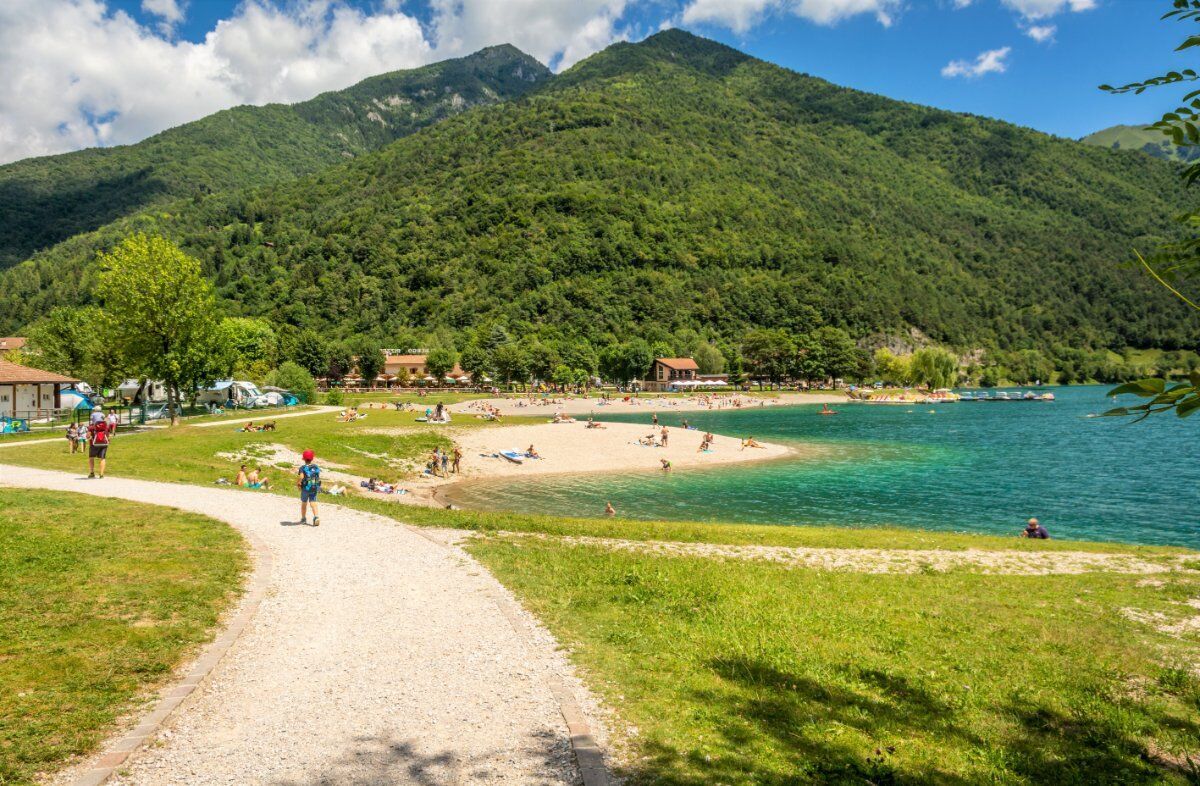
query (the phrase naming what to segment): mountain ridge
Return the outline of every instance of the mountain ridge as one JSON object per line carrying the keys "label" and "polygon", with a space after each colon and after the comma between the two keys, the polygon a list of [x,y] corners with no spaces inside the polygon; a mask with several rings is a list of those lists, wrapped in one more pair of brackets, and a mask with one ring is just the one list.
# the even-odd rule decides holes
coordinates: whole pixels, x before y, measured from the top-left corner
{"label": "mountain ridge", "polygon": [[[284,329],[317,328],[333,335],[440,335],[499,323],[525,334],[576,334],[594,341],[636,333],[653,337],[691,330],[728,338],[756,325],[802,331],[828,323],[860,336],[914,331],[951,345],[1023,348],[1065,343],[1087,347],[1181,346],[1195,341],[1173,299],[1119,264],[1133,244],[1153,244],[1175,230],[1168,218],[1185,203],[1173,167],[1149,158],[1117,155],[997,121],[892,101],[780,68],[686,33],[673,32],[600,52],[511,101],[474,108],[342,164],[273,188],[213,194],[160,215],[146,214],[71,240],[4,274],[0,328],[27,323],[54,305],[86,299],[90,257],[132,230],[162,231],[201,259],[231,313],[268,316]],[[84,286],[61,284],[63,269],[84,276]]]}
{"label": "mountain ridge", "polygon": [[233,107],[163,131],[132,144],[27,159],[0,166],[0,225],[7,229],[0,243],[0,269],[19,262],[38,250],[165,200],[230,189],[281,182],[369,151],[469,107],[517,96],[551,75],[545,66],[510,45],[499,45],[460,58],[370,77],[342,90],[327,91],[300,103]]}

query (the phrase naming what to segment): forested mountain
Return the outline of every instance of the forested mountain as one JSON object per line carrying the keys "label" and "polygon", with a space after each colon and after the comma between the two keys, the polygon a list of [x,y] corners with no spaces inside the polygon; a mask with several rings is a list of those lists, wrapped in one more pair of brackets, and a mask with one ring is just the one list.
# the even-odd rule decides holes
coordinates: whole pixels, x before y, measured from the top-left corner
{"label": "forested mountain", "polygon": [[777,67],[683,32],[667,31],[638,44],[617,44],[515,100],[473,109],[342,164],[279,186],[207,195],[139,215],[65,242],[0,276],[0,333],[17,329],[57,305],[87,298],[94,254],[135,229],[161,231],[202,260],[230,311],[339,335],[364,332],[384,339],[416,329],[461,329],[497,322],[520,334],[650,337],[688,328],[732,338],[754,325],[805,331],[824,323],[845,328],[854,336],[919,334],[958,347],[1195,346],[1197,333],[1174,299],[1121,262],[1174,231],[1170,218],[1186,204],[1174,167],[1149,157],[1121,155],[988,119],[931,109],[843,88]]}
{"label": "forested mountain", "polygon": [[161,133],[136,144],[25,160],[0,167],[0,266],[4,268],[73,235],[89,231],[155,203],[230,189],[282,182],[379,147],[465,109],[518,96],[551,74],[543,65],[510,46],[498,46],[459,59],[373,77],[347,89],[328,93],[295,105],[240,106]]}
{"label": "forested mountain", "polygon": [[1200,149],[1193,147],[1180,147],[1173,144],[1170,139],[1158,131],[1151,131],[1142,126],[1118,125],[1098,131],[1085,137],[1081,141],[1087,144],[1117,150],[1136,150],[1157,158],[1184,163],[1200,158]]}

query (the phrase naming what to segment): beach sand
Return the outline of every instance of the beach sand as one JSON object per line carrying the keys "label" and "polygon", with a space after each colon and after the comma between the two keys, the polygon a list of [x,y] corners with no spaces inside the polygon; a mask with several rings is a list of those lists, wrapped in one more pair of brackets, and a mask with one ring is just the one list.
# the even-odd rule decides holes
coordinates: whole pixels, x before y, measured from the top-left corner
{"label": "beach sand", "polygon": [[[457,482],[502,477],[528,477],[568,473],[662,471],[661,458],[670,461],[673,471],[776,459],[795,453],[799,448],[763,442],[761,448],[742,448],[741,438],[717,435],[709,452],[698,451],[704,432],[676,427],[668,428],[668,448],[639,445],[637,441],[653,432],[658,439],[663,427],[652,428],[649,424],[606,423],[603,428],[588,429],[584,420],[573,423],[548,423],[452,430],[447,433],[463,451],[461,472],[448,478],[406,479],[402,484],[411,493],[394,497],[366,493],[372,497],[419,505],[443,505],[437,493],[441,487]],[[525,452],[532,444],[541,457],[516,464],[494,454],[508,450]]]}
{"label": "beach sand", "polygon": [[521,415],[525,416],[552,415],[557,411],[567,415],[607,415],[632,413],[716,411],[782,406],[834,404],[845,403],[848,399],[844,393],[831,391],[826,393],[781,393],[776,396],[756,396],[713,394],[710,401],[700,397],[660,396],[644,396],[626,399],[618,397],[602,404],[599,398],[591,398],[559,396],[527,398],[493,398],[462,402],[450,406],[451,413],[478,414],[487,407],[495,407],[504,416]]}

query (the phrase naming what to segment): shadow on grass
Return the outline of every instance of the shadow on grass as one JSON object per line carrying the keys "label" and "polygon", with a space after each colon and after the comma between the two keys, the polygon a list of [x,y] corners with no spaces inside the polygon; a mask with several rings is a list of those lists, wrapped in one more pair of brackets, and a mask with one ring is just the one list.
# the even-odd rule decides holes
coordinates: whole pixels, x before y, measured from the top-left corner
{"label": "shadow on grass", "polygon": [[[712,659],[706,665],[732,689],[695,694],[695,703],[723,719],[719,729],[721,755],[708,755],[698,743],[685,748],[660,740],[643,744],[644,758],[626,772],[632,783],[668,786],[698,786],[715,783],[778,786],[797,784],[964,784],[987,780],[1056,784],[1141,784],[1190,781],[1187,772],[1149,754],[1142,741],[1121,726],[1121,712],[1093,717],[1081,712],[1069,718],[1038,705],[1011,705],[997,710],[1001,724],[1010,730],[988,740],[979,736],[953,706],[899,674],[847,666],[842,673],[848,678],[840,684],[828,684],[749,658]],[[919,745],[960,751],[948,759],[986,761],[984,773],[965,774],[937,764],[938,755],[897,756],[897,749],[920,737],[927,739]],[[1200,733],[1195,724],[1189,724],[1189,731]]]}

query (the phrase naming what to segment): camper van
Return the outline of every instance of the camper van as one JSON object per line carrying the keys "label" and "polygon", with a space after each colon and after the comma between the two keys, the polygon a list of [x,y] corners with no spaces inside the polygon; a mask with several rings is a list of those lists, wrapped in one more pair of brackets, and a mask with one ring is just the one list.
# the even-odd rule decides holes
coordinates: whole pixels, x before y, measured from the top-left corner
{"label": "camper van", "polygon": [[233,380],[221,380],[200,391],[197,397],[197,403],[204,405],[213,405],[224,406],[231,401],[238,406],[249,406],[263,394],[253,382]]}

